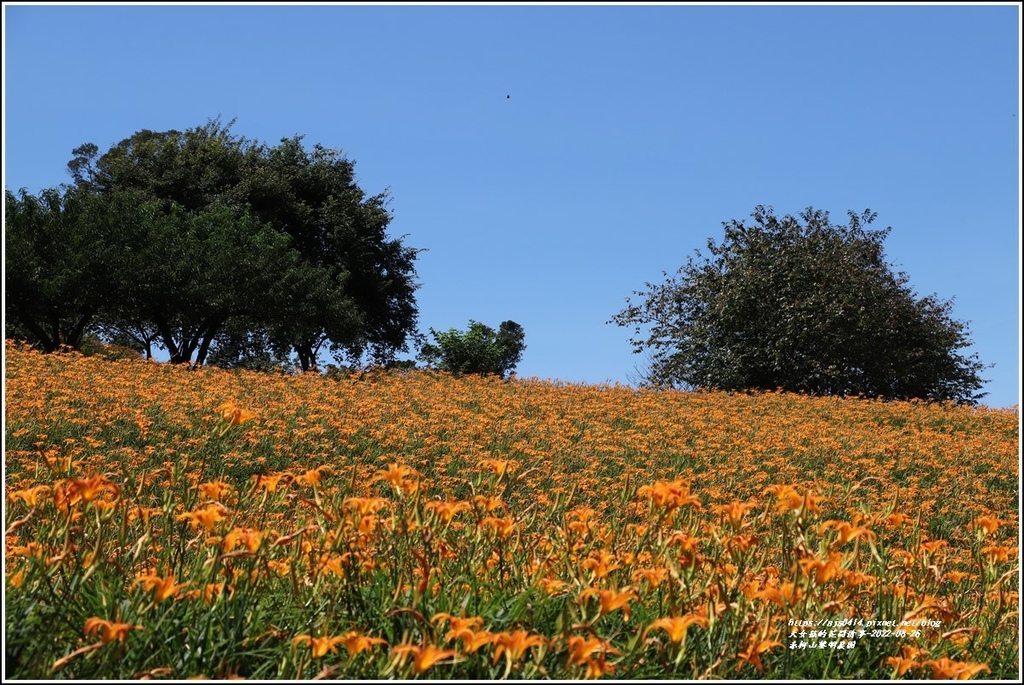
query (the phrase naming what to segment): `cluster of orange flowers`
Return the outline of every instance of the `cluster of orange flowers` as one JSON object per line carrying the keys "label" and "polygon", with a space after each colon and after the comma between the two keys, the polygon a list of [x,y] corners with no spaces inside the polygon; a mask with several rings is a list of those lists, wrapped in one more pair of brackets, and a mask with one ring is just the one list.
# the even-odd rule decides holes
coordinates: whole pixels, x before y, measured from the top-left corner
{"label": "cluster of orange flowers", "polygon": [[[106,560],[122,568],[133,615],[89,616],[80,634],[89,643],[53,661],[56,671],[91,651],[148,640],[154,607],[171,601],[211,608],[253,591],[311,597],[374,588],[388,596],[390,634],[370,631],[351,617],[341,622],[321,616],[274,628],[292,675],[406,677],[437,669],[483,668],[492,677],[628,677],[647,662],[702,677],[774,672],[789,647],[787,620],[795,618],[874,618],[882,606],[896,620],[930,619],[941,625],[902,645],[874,667],[946,678],[972,677],[990,668],[969,658],[984,620],[978,608],[1016,603],[1016,564],[1018,438],[1015,412],[767,394],[681,393],[418,373],[369,374],[338,382],[313,374],[289,377],[204,369],[188,374],[163,365],[38,355],[8,344],[6,397],[9,522],[5,547],[9,589],[27,592],[34,568],[89,569]],[[987,642],[1004,642],[1017,627],[1012,613],[988,626]],[[330,662],[319,674],[305,673],[303,663]]]}

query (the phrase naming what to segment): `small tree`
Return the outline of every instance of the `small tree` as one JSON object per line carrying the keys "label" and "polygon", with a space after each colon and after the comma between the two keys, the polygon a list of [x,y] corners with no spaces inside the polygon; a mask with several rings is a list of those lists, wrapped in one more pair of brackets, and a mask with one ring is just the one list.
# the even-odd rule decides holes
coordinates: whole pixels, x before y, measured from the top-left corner
{"label": "small tree", "polygon": [[517,323],[510,320],[502,322],[497,332],[483,324],[470,319],[468,332],[453,329],[440,333],[431,327],[430,332],[436,343],[424,343],[418,357],[427,364],[455,374],[497,375],[504,378],[515,369],[526,347],[524,342],[525,334],[523,328]]}
{"label": "small tree", "polygon": [[725,239],[720,246],[708,240],[709,258],[698,251],[673,277],[658,285],[647,284],[641,303],[631,302],[609,322],[635,327],[634,352],[647,352],[652,360],[645,381],[659,385],[735,390],[783,390],[810,394],[939,400],[973,404],[982,397],[977,355],[963,356],[957,351],[969,345],[966,324],[950,318],[951,304],[930,296],[918,299],[907,286],[908,276],[901,272],[894,274],[884,260],[882,245],[890,230],[867,230],[877,216],[868,210],[859,216],[849,211],[849,225],[830,224],[827,212],[808,208],[797,217],[775,218],[772,209],[759,206],[753,211],[754,226],[735,221],[724,223]]}

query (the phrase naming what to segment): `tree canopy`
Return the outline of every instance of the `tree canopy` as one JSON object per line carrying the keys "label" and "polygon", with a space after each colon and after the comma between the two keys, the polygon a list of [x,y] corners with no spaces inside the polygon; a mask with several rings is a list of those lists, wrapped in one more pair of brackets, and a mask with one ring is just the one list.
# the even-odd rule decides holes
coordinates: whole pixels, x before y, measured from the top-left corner
{"label": "tree canopy", "polygon": [[776,217],[771,207],[755,207],[752,224],[734,220],[723,224],[725,236],[721,245],[709,238],[707,256],[697,250],[677,272],[658,285],[649,283],[609,322],[634,328],[633,348],[651,357],[644,381],[653,385],[732,390],[780,390],[813,394],[949,401],[974,404],[982,397],[978,356],[958,352],[969,345],[967,324],[951,318],[952,304],[933,295],[918,298],[908,286],[909,278],[904,272],[894,273],[884,257],[883,244],[891,229],[868,229],[877,216],[868,210],[859,215],[851,211],[846,226],[830,223],[828,212],[809,207],[797,216]]}
{"label": "tree canopy", "polygon": [[75,149],[68,167],[74,183],[34,195],[6,193],[8,262],[17,253],[18,266],[7,274],[9,329],[50,349],[62,343],[76,346],[86,329],[100,330],[107,338],[149,351],[154,344],[167,350],[173,362],[204,362],[212,349],[220,364],[245,366],[256,360],[295,358],[302,369],[315,368],[322,350],[352,361],[368,356],[384,364],[408,348],[418,318],[414,261],[419,251],[386,234],[391,219],[387,191],[368,197],[355,181],[354,164],[341,153],[318,144],[307,150],[298,135],[271,146],[231,134],[231,125],[214,120],[185,132],[141,130],[102,153],[90,142]]}
{"label": "tree canopy", "polygon": [[5,304],[6,336],[30,339],[48,353],[66,345],[77,347],[101,309],[116,301],[120,288],[109,278],[113,252],[119,242],[104,220],[105,208],[90,193],[49,189],[34,197],[24,190],[17,194],[5,190]]}
{"label": "tree canopy", "polygon": [[468,330],[460,331],[454,328],[441,332],[431,328],[429,333],[434,337],[435,343],[424,343],[420,352],[420,359],[429,365],[454,374],[497,375],[504,378],[515,369],[525,349],[525,332],[518,323],[508,320],[501,323],[498,331],[480,322],[470,320]]}

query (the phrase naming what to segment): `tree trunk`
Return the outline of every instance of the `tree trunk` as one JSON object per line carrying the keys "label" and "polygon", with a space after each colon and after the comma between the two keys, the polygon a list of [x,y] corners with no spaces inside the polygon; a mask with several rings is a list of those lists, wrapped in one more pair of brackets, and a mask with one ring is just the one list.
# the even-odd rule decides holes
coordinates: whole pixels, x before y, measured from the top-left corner
{"label": "tree trunk", "polygon": [[53,337],[48,333],[44,327],[32,320],[21,317],[17,318],[25,328],[37,338],[38,342],[42,347],[44,353],[49,353],[54,351],[58,348],[59,341],[54,341]]}
{"label": "tree trunk", "polygon": [[202,330],[204,331],[201,336],[202,339],[198,349],[196,364],[201,365],[205,363],[210,347],[215,337],[227,319],[227,317],[222,316],[218,316],[206,323]]}
{"label": "tree trunk", "polygon": [[180,364],[188,360],[182,358],[182,352],[174,339],[173,333],[166,321],[162,316],[156,315],[153,319],[154,324],[157,328],[158,332],[169,355],[169,363],[174,364]]}

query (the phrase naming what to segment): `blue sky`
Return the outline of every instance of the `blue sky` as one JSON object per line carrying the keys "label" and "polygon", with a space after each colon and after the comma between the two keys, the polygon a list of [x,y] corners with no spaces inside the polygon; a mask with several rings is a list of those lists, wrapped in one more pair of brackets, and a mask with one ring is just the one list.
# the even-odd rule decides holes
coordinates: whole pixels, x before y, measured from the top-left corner
{"label": "blue sky", "polygon": [[465,328],[471,318],[494,326],[509,318],[525,327],[527,347],[517,373],[572,382],[631,382],[644,362],[630,351],[630,330],[606,323],[631,293],[677,269],[730,219],[746,219],[757,204],[772,205],[779,216],[814,205],[844,223],[848,209],[877,211],[876,227],[892,226],[885,253],[918,294],[954,300],[953,318],[969,322],[972,348],[986,364],[990,406],[1020,403],[1020,5],[519,5],[35,5],[4,3],[4,187],[35,192],[71,180],[66,169],[73,148],[90,141],[104,150],[139,130],[183,130],[219,116],[243,137],[273,143],[296,134],[344,152],[355,162],[358,184],[370,194],[391,189],[392,234],[425,251],[418,258],[420,330]]}

